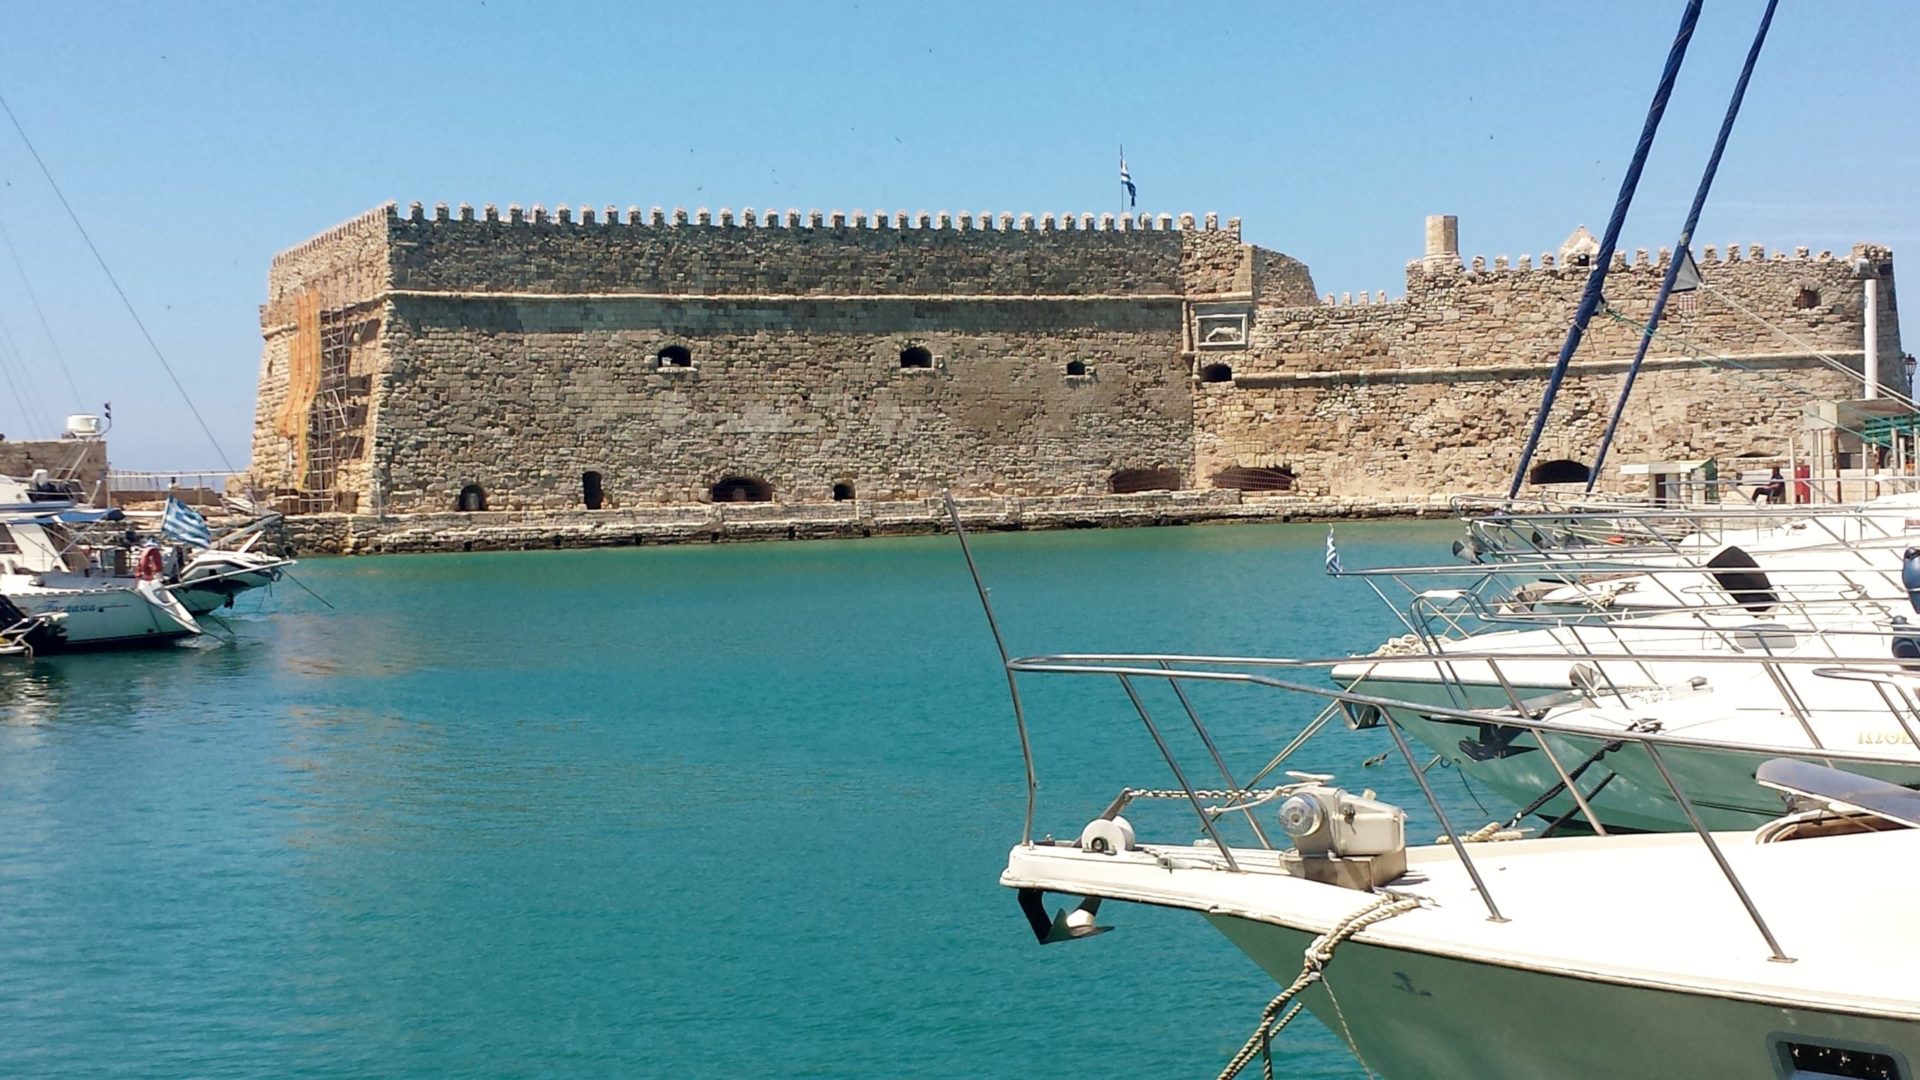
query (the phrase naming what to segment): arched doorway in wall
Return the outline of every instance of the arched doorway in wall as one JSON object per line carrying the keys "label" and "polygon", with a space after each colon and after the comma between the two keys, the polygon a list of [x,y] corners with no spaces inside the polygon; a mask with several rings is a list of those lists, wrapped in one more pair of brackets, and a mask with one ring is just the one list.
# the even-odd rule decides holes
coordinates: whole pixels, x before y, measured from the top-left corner
{"label": "arched doorway in wall", "polygon": [[1569,459],[1556,459],[1540,463],[1529,470],[1528,483],[1538,485],[1555,484],[1586,483],[1590,477],[1590,468],[1585,464]]}
{"label": "arched doorway in wall", "polygon": [[470,512],[485,511],[487,507],[487,498],[484,489],[476,483],[469,483],[462,488],[457,499],[456,508],[459,512]]}
{"label": "arched doorway in wall", "polygon": [[1115,495],[1150,491],[1177,490],[1181,487],[1181,474],[1176,468],[1132,468],[1115,471],[1109,478],[1109,491]]}
{"label": "arched doorway in wall", "polygon": [[684,368],[692,366],[692,356],[689,348],[683,345],[673,344],[661,348],[656,355],[657,366],[663,368]]}
{"label": "arched doorway in wall", "polygon": [[600,510],[604,504],[604,494],[602,474],[597,471],[590,471],[582,473],[582,488],[583,500],[587,510]]}
{"label": "arched doorway in wall", "polygon": [[713,484],[710,490],[711,500],[716,503],[735,502],[767,502],[773,499],[773,490],[767,482],[757,477],[737,476],[728,476]]}
{"label": "arched doorway in wall", "polygon": [[899,366],[904,369],[930,369],[933,365],[933,357],[929,349],[919,346],[912,346],[901,351],[899,355]]}
{"label": "arched doorway in wall", "polygon": [[851,482],[841,481],[832,485],[832,497],[834,501],[851,501],[856,498],[855,487]]}
{"label": "arched doorway in wall", "polygon": [[1233,374],[1231,366],[1225,363],[1211,363],[1200,369],[1200,381],[1204,383],[1221,383],[1232,382]]}

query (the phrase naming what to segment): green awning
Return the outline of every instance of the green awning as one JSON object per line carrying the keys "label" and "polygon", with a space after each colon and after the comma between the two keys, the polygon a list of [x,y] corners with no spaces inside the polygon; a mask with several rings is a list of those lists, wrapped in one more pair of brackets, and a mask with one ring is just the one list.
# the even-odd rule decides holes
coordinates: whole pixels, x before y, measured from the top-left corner
{"label": "green awning", "polygon": [[1864,417],[1861,422],[1860,434],[1864,441],[1879,445],[1891,445],[1895,435],[1911,435],[1920,430],[1920,412],[1896,415]]}

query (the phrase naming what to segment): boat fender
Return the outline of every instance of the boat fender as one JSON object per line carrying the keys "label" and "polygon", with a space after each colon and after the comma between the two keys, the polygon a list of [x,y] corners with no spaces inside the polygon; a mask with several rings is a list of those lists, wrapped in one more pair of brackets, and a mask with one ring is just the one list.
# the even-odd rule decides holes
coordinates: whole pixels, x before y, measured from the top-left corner
{"label": "boat fender", "polygon": [[1910,601],[1916,612],[1920,612],[1920,548],[1909,548],[1903,553],[1901,573],[1902,582]]}
{"label": "boat fender", "polygon": [[1083,829],[1080,839],[1080,848],[1085,851],[1111,855],[1124,851],[1136,850],[1137,846],[1133,828],[1123,816],[1112,818],[1096,818]]}

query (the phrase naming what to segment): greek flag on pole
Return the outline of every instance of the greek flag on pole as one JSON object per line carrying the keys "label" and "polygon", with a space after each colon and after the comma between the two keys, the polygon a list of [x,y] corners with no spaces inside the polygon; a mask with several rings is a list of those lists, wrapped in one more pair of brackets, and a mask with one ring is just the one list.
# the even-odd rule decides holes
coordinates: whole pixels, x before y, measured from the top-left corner
{"label": "greek flag on pole", "polygon": [[1131,179],[1124,155],[1124,151],[1122,150],[1120,162],[1120,181],[1127,194],[1129,207],[1136,206],[1136,187]]}
{"label": "greek flag on pole", "polygon": [[162,519],[162,535],[170,539],[203,547],[210,546],[211,538],[209,526],[202,515],[174,497],[168,496]]}
{"label": "greek flag on pole", "polygon": [[1339,555],[1336,547],[1333,529],[1330,526],[1327,538],[1325,561],[1325,572],[1330,575],[1337,575],[1343,572]]}

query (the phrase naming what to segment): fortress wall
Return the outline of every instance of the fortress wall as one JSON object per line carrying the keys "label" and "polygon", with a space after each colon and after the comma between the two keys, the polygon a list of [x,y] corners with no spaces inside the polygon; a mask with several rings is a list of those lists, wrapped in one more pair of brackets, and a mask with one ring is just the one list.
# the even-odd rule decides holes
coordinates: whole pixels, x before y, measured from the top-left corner
{"label": "fortress wall", "polygon": [[1211,282],[1230,277],[1239,260],[1238,222],[1196,228],[1191,217],[1127,218],[1089,214],[895,213],[766,211],[629,211],[520,208],[423,212],[417,207],[406,216],[392,218],[393,287],[406,291],[730,295],[1171,295],[1181,293],[1187,272]]}
{"label": "fortress wall", "polygon": [[[1442,492],[1505,492],[1546,383],[1544,370],[1483,369],[1373,376],[1253,381],[1253,385],[1209,384],[1196,387],[1196,472],[1203,480],[1228,465],[1289,466],[1299,474],[1298,490],[1310,495],[1410,497]],[[1605,488],[1621,490],[1615,466],[1628,461],[1718,457],[1729,472],[1740,454],[1782,455],[1803,411],[1813,400],[1852,396],[1847,377],[1815,366],[1806,356],[1747,360],[1748,371],[1703,366],[1689,361],[1655,360],[1643,368],[1609,458]],[[1564,385],[1534,462],[1566,458],[1590,464],[1623,379],[1624,362],[1575,366]]]}
{"label": "fortress wall", "polygon": [[[1363,296],[1304,308],[1263,301],[1256,308],[1248,351],[1233,360],[1234,382],[1196,385],[1196,472],[1202,479],[1232,465],[1291,466],[1308,492],[1346,495],[1505,488],[1587,276],[1586,267],[1526,267],[1503,258],[1456,268],[1409,265],[1406,297],[1386,302]],[[1618,436],[1613,461],[1782,453],[1807,402],[1861,396],[1860,382],[1819,366],[1816,349],[1861,370],[1864,294],[1850,259],[1707,249],[1699,260],[1707,286],[1695,301],[1670,304]],[[1535,459],[1591,460],[1664,271],[1665,258],[1617,261],[1606,286],[1608,301],[1628,322],[1595,316]],[[1898,345],[1882,336],[1882,384],[1899,380]],[[1729,357],[1753,373],[1686,357]],[[1890,272],[1882,293],[1883,311],[1892,295]]]}
{"label": "fortress wall", "polygon": [[[413,296],[396,298],[387,331],[391,371],[375,473],[390,511],[451,511],[466,483],[482,485],[491,509],[579,508],[584,471],[600,471],[610,506],[703,502],[723,476],[751,476],[770,483],[777,501],[828,502],[834,483],[851,483],[860,499],[924,498],[952,485],[958,494],[1106,492],[1111,473],[1121,468],[1172,468],[1191,475],[1193,421],[1177,301],[762,300],[466,300]],[[671,342],[690,348],[693,367],[661,369],[655,353]],[[902,369],[899,352],[913,344],[932,351],[933,368]],[[1069,357],[1088,365],[1084,377],[1064,373]]]}
{"label": "fortress wall", "polygon": [[[270,486],[356,501],[360,511],[447,512],[468,482],[484,486],[492,509],[579,508],[582,472],[599,471],[611,506],[703,502],[723,476],[764,479],[780,502],[825,502],[836,483],[852,484],[861,500],[922,499],[940,491],[1045,496],[1103,492],[1118,469],[1174,469],[1194,489],[1228,466],[1293,466],[1306,493],[1374,499],[1503,488],[1588,271],[1550,257],[1460,261],[1448,251],[1409,266],[1404,295],[1319,300],[1305,264],[1241,242],[1239,219],[1094,215],[840,213],[412,207],[381,207],[276,258],[269,284],[254,467]],[[1780,452],[1805,401],[1859,396],[1842,375],[1816,369],[1814,350],[1860,368],[1864,301],[1856,259],[1880,260],[1883,379],[1901,377],[1890,252],[1863,245],[1844,258],[1735,248],[1699,253],[1708,290],[1668,311],[1613,461]],[[1596,317],[1539,456],[1589,460],[1664,268],[1665,256],[1622,255],[1606,291],[1627,324]],[[1710,369],[1685,358],[1690,350],[1732,355],[1758,373]],[[669,343],[691,348],[694,367],[662,370],[655,356]],[[914,344],[933,351],[932,369],[901,369],[900,351]],[[1228,363],[1231,381],[1205,382],[1200,372]],[[308,451],[324,433],[326,469]],[[314,378],[324,350],[329,389]]]}
{"label": "fortress wall", "polygon": [[[1586,267],[1425,269],[1415,262],[1408,267],[1406,296],[1386,303],[1343,302],[1302,308],[1263,301],[1251,338],[1251,350],[1235,371],[1263,372],[1522,365],[1551,366],[1587,278]],[[1725,260],[1709,247],[1699,262],[1707,284],[1690,313],[1679,300],[1670,305],[1649,355],[1780,353],[1861,349],[1864,293],[1848,261],[1830,256]],[[1664,259],[1615,266],[1605,287],[1609,305],[1626,323],[1598,313],[1588,327],[1581,357],[1631,357],[1664,271]],[[1818,300],[1807,308],[1794,307],[1804,288]],[[1740,310],[1758,312],[1766,323]]]}
{"label": "fortress wall", "polygon": [[[371,377],[378,371],[378,307],[384,303],[390,277],[388,231],[391,206],[371,210],[275,257],[269,273],[268,300],[260,309],[263,344],[250,470],[261,489],[285,491],[301,488],[308,472],[313,404],[320,391],[323,321],[336,324],[344,318],[375,322],[373,334],[357,333],[351,363],[354,374]],[[365,484],[364,456],[349,464],[342,484]]]}

